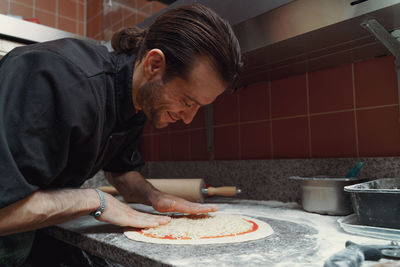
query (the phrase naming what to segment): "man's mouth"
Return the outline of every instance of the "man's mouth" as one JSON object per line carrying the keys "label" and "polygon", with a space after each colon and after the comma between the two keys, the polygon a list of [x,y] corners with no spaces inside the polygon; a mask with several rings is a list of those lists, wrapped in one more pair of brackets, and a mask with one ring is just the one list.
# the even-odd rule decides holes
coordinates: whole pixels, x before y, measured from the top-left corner
{"label": "man's mouth", "polygon": [[180,119],[179,117],[174,114],[176,113],[168,112],[167,112],[170,118],[170,121],[168,122],[173,122],[173,123],[179,120]]}

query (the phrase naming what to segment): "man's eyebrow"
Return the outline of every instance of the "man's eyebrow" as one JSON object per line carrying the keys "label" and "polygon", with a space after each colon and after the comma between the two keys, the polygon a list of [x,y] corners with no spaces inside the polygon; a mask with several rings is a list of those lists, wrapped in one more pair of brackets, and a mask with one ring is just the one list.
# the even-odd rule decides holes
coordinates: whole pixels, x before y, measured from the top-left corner
{"label": "man's eyebrow", "polygon": [[185,97],[194,102],[198,105],[200,106],[204,106],[206,105],[202,104],[197,100],[190,96],[186,94],[184,94]]}

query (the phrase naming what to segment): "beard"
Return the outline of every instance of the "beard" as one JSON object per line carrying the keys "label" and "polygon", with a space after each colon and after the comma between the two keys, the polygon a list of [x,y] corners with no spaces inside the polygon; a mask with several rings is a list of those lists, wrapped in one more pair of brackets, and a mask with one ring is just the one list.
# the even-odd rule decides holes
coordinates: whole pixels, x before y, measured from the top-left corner
{"label": "beard", "polygon": [[138,89],[138,95],[137,100],[138,104],[142,107],[144,113],[151,124],[156,128],[163,128],[168,126],[168,122],[163,122],[161,117],[163,112],[166,108],[166,104],[163,104],[164,100],[164,87],[165,85],[161,78],[156,80],[147,82]]}

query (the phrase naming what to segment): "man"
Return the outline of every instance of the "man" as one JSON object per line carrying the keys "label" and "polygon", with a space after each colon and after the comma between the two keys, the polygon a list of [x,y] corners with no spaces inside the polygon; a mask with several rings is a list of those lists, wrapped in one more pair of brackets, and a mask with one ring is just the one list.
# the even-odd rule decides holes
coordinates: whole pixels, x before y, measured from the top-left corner
{"label": "man", "polygon": [[141,227],[153,227],[170,222],[170,218],[142,213],[134,210],[111,196],[92,189],[79,189],[80,185],[100,170],[104,170],[107,178],[121,193],[126,201],[152,205],[157,211],[168,212],[205,213],[215,211],[216,207],[192,203],[156,190],[138,172],[144,164],[137,149],[139,140],[146,118],[154,127],[161,128],[180,120],[190,123],[200,107],[211,103],[233,83],[242,64],[239,45],[229,25],[210,10],[199,4],[172,9],[163,14],[145,32],[135,28],[125,29],[113,36],[112,43],[115,52],[109,54],[104,47],[91,45],[85,42],[71,39],[65,39],[18,48],[6,55],[0,63],[0,265],[16,266],[22,264],[27,256],[34,236],[34,230],[70,220],[77,217],[94,213],[95,218],[101,221],[122,226]]}

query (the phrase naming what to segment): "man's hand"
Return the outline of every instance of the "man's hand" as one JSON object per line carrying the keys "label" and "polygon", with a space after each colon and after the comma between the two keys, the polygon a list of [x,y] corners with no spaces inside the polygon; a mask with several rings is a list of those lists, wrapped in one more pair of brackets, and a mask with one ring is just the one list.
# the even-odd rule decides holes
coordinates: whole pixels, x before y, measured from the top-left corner
{"label": "man's hand", "polygon": [[106,197],[106,207],[104,211],[101,216],[97,218],[100,222],[101,221],[116,225],[133,227],[142,228],[151,227],[155,227],[159,225],[167,224],[171,219],[171,217],[154,215],[140,212],[135,210],[106,193],[104,193]]}
{"label": "man's hand", "polygon": [[154,197],[152,201],[152,205],[154,209],[160,212],[177,212],[193,214],[213,212],[219,209],[215,206],[201,204],[190,202],[184,199],[171,195],[166,194],[161,192],[159,192],[156,197]]}
{"label": "man's hand", "polygon": [[154,209],[160,212],[179,212],[192,214],[213,212],[217,210],[217,206],[204,205],[190,202],[181,198],[164,193],[159,191],[142,177],[140,173],[136,172],[130,172],[121,174],[105,172],[106,178],[116,187],[123,197],[126,202],[136,202],[148,205],[152,205]]}

